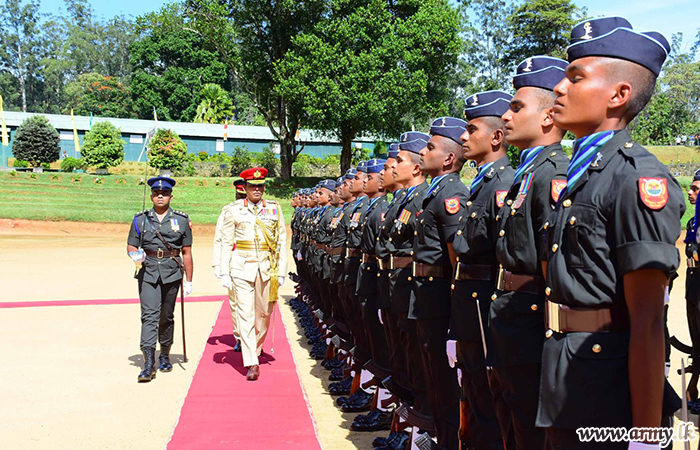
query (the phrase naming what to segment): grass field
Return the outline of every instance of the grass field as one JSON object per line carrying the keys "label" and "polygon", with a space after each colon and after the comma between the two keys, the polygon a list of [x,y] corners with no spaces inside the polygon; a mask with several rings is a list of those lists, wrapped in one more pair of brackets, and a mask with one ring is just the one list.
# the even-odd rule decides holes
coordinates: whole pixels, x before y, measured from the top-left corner
{"label": "grass field", "polygon": [[646,148],[660,160],[663,164],[690,163],[696,163],[700,164],[700,146],[686,147],[688,146],[647,146]]}
{"label": "grass field", "polygon": [[[98,177],[104,180],[102,184],[95,183],[98,176],[87,174],[53,173],[32,174],[18,171],[14,177],[10,172],[0,172],[0,217],[22,219],[58,221],[117,222],[128,223],[135,213],[143,210],[144,186],[137,184],[142,177],[135,175],[113,175]],[[171,207],[188,213],[194,223],[215,223],[223,206],[236,198],[231,179],[219,179],[220,185],[216,186],[217,178],[192,178],[180,177],[175,188]],[[296,189],[316,185],[318,178],[298,178],[293,180],[269,179],[265,198],[278,200],[282,204],[285,218],[289,222],[292,212],[290,201],[291,195]],[[150,208],[152,204],[147,196],[145,208]]]}

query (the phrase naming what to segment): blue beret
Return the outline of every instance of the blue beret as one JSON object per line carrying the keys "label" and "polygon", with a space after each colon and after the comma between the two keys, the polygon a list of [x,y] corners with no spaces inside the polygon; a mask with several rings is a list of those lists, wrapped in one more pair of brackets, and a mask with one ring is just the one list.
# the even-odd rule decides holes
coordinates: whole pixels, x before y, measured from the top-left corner
{"label": "blue beret", "polygon": [[460,138],[466,129],[467,122],[461,119],[450,117],[441,117],[433,121],[430,128],[429,133],[434,136],[437,135],[445,137],[461,144],[461,140]]}
{"label": "blue beret", "polygon": [[548,90],[553,91],[555,86],[565,78],[565,70],[569,63],[564,60],[547,56],[533,56],[522,61],[518,66],[516,70],[516,74],[513,78],[513,85],[516,90],[522,87],[535,87]]}
{"label": "blue beret", "polygon": [[430,135],[424,133],[418,132],[408,132],[401,135],[401,141],[399,144],[399,150],[401,151],[405,150],[414,153],[418,154],[422,149],[426,147],[428,142],[430,139]]}
{"label": "blue beret", "polygon": [[358,169],[352,168],[346,172],[345,177],[347,180],[351,180],[354,179]]}
{"label": "blue beret", "polygon": [[391,143],[389,147],[389,149],[387,155],[388,158],[396,158],[400,152],[398,143]]}
{"label": "blue beret", "polygon": [[336,189],[336,181],[331,179],[326,179],[328,180],[324,180],[319,183],[319,188],[324,188],[332,191]]}
{"label": "blue beret", "polygon": [[358,164],[357,168],[357,172],[362,172],[367,173],[367,165],[368,161],[360,161]]}
{"label": "blue beret", "polygon": [[174,187],[177,182],[173,179],[168,177],[164,177],[158,176],[160,177],[155,177],[148,179],[147,183],[151,188],[153,190],[170,190]]}
{"label": "blue beret", "polygon": [[501,117],[509,108],[512,95],[499,90],[492,90],[474,94],[467,98],[464,113],[466,119],[471,120],[479,117],[492,116]]}
{"label": "blue beret", "polygon": [[571,32],[570,44],[567,49],[568,61],[571,62],[577,59],[592,56],[608,57],[627,60],[642,65],[658,76],[671,48],[665,37],[657,32],[638,32],[633,30],[631,25],[626,19],[619,17],[607,17],[587,20],[576,25]]}
{"label": "blue beret", "polygon": [[368,161],[367,160],[366,172],[369,173],[380,173],[384,168],[386,161],[385,159],[372,159]]}

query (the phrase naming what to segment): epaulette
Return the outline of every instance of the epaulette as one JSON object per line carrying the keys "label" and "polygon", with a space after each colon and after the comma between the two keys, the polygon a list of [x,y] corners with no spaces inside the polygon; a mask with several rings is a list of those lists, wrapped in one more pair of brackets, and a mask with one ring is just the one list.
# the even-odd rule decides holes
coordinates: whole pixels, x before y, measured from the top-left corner
{"label": "epaulette", "polygon": [[135,214],[135,217],[146,213],[148,212],[148,209],[141,211]]}
{"label": "epaulette", "polygon": [[173,210],[173,213],[180,215],[186,218],[188,218],[188,214],[185,213],[177,210]]}

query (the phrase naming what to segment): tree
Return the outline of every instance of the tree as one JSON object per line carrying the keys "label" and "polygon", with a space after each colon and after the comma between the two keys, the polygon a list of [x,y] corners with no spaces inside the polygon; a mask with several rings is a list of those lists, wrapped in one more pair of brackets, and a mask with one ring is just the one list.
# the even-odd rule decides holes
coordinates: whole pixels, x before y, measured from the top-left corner
{"label": "tree", "polygon": [[203,98],[197,108],[197,112],[193,122],[200,123],[219,124],[224,122],[226,118],[231,118],[233,114],[233,103],[228,93],[220,86],[214,83],[207,83],[202,89],[200,95]]}
{"label": "tree", "polygon": [[585,10],[581,10],[570,0],[526,0],[518,6],[508,15],[507,22],[512,36],[504,62],[506,67],[513,67],[526,58],[537,55],[545,55],[562,58],[566,58],[566,49],[569,44],[570,31],[585,15]]}
{"label": "tree", "polygon": [[469,63],[476,71],[476,83],[480,90],[502,89],[510,84],[510,73],[512,68],[506,67],[504,62],[510,43],[511,31],[508,27],[508,19],[511,9],[505,0],[472,0],[469,4],[475,15],[467,32],[467,38],[473,45],[467,59]]}
{"label": "tree", "polygon": [[52,126],[44,116],[35,115],[26,119],[18,128],[13,140],[12,153],[16,159],[28,161],[35,167],[43,163],[50,163],[59,159],[60,151],[60,139],[58,131]]}
{"label": "tree", "polygon": [[136,116],[133,110],[131,94],[127,88],[114,77],[106,76],[96,73],[86,73],[78,76],[76,80],[68,84],[65,89],[66,106],[62,112],[67,113],[72,109],[78,115],[90,115],[119,118],[135,118]]}
{"label": "tree", "polygon": [[158,129],[154,136],[149,142],[148,162],[153,168],[176,170],[182,169],[184,163],[187,157],[187,146],[174,131],[165,129]]}
{"label": "tree", "polygon": [[367,133],[396,136],[409,127],[412,117],[422,121],[445,113],[448,75],[454,66],[460,49],[458,14],[443,0],[411,1],[403,2],[400,9],[391,8],[384,0],[332,0],[327,19],[318,22],[314,28],[297,36],[293,41],[294,47],[277,66],[278,91],[282,96],[302,105],[308,126],[335,135],[342,143],[341,171],[348,170],[352,161],[352,142],[358,134]]}
{"label": "tree", "polygon": [[121,131],[108,121],[103,121],[95,124],[90,131],[86,133],[84,143],[81,149],[82,158],[86,166],[92,166],[103,169],[116,166],[123,162],[125,141],[121,139]]}
{"label": "tree", "polygon": [[691,121],[688,112],[681,108],[676,108],[670,98],[669,94],[657,91],[645,108],[640,113],[630,125],[631,134],[635,141],[648,145],[668,145],[674,142],[674,138],[682,133],[686,125]]}
{"label": "tree", "polygon": [[159,12],[147,14],[137,19],[137,27],[140,37],[131,45],[130,62],[133,67],[131,90],[135,110],[140,118],[152,118],[154,106],[160,119],[190,122],[194,119],[202,88],[207,83],[215,83],[227,90],[230,85],[227,67],[220,57],[204,39],[188,29],[188,20],[183,13],[181,4],[171,4],[162,8]]}

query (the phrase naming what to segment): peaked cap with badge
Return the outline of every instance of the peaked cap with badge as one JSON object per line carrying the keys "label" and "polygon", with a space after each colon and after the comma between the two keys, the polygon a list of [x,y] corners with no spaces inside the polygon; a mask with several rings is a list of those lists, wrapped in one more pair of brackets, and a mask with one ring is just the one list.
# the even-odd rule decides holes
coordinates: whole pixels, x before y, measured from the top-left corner
{"label": "peaked cap with badge", "polygon": [[154,177],[147,180],[147,184],[151,187],[151,190],[164,190],[171,191],[176,184],[176,180],[168,177],[158,176],[160,177]]}
{"label": "peaked cap with badge", "polygon": [[418,154],[422,149],[426,147],[428,142],[431,136],[425,133],[417,132],[406,132],[401,135],[399,146],[399,150],[401,151],[405,150],[414,153]]}
{"label": "peaked cap with badge", "polygon": [[262,167],[255,167],[243,171],[240,175],[241,177],[246,183],[254,185],[265,185],[265,179],[268,173],[268,170]]}
{"label": "peaked cap with badge", "polygon": [[245,194],[246,193],[245,189],[245,185],[246,181],[241,178],[234,180],[233,185],[237,193]]}
{"label": "peaked cap with badge", "polygon": [[467,98],[464,113],[465,120],[471,120],[479,117],[492,116],[501,117],[509,108],[513,96],[501,90],[494,90],[490,91],[486,91],[474,94]]}
{"label": "peaked cap with badge", "polygon": [[366,171],[368,173],[380,173],[384,168],[384,164],[386,163],[386,159],[372,159],[368,161],[367,160]]}
{"label": "peaked cap with badge", "polygon": [[565,77],[565,72],[568,62],[562,59],[545,56],[533,56],[522,61],[518,66],[516,70],[516,74],[513,78],[513,85],[516,90],[522,87],[535,87],[548,90],[553,91],[555,86]]}
{"label": "peaked cap with badge", "polygon": [[461,146],[461,140],[460,138],[466,129],[467,122],[462,119],[451,117],[442,117],[434,120],[430,127],[429,133],[433,136],[442,136],[452,140],[460,144]]}
{"label": "peaked cap with badge", "polygon": [[367,167],[368,161],[360,161],[358,164],[357,168],[357,172],[362,172],[367,173]]}
{"label": "peaked cap with badge", "polygon": [[322,181],[318,183],[318,188],[324,188],[333,191],[336,189],[337,185],[336,186],[336,181],[331,179],[326,179],[328,180],[322,180]]}
{"label": "peaked cap with badge", "polygon": [[391,143],[389,146],[387,154],[387,158],[396,158],[400,152],[399,145],[399,143]]}

